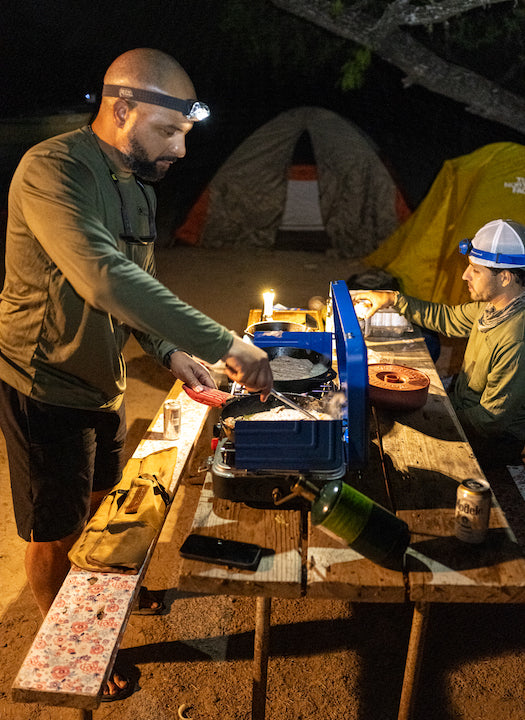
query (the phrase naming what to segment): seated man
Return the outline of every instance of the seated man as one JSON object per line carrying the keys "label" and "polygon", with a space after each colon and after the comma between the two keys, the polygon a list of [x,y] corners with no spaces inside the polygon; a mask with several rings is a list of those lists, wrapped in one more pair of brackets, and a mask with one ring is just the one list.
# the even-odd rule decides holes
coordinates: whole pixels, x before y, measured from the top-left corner
{"label": "seated man", "polygon": [[459,246],[460,252],[468,256],[469,265],[461,278],[467,282],[472,302],[452,306],[424,301],[392,291],[360,292],[355,299],[366,299],[371,303],[368,318],[380,309],[391,307],[415,324],[450,337],[468,337],[463,363],[451,392],[451,401],[477,457],[483,468],[520,464],[525,441],[525,227],[517,222],[498,219],[485,224],[471,240],[463,240]]}

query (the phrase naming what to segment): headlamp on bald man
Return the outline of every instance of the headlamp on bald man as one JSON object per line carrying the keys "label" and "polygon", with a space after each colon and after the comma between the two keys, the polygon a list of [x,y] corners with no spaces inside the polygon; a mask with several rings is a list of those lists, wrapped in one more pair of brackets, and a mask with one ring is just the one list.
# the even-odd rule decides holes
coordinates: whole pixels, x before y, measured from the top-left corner
{"label": "headlamp on bald man", "polygon": [[182,99],[156,92],[127,86],[114,85],[104,84],[102,94],[105,97],[119,97],[123,99],[161,106],[181,112],[187,119],[196,122],[206,119],[210,116],[210,112],[209,108],[206,104],[193,99]]}

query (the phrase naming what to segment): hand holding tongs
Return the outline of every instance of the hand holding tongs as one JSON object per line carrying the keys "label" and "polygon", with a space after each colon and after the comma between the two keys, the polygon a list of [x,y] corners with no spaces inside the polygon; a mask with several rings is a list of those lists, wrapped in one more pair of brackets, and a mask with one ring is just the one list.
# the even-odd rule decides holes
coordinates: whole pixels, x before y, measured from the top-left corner
{"label": "hand holding tongs", "polygon": [[317,420],[318,418],[314,415],[294,402],[285,395],[278,391],[273,388],[272,389],[269,394],[272,395],[288,406],[308,417],[311,420]]}

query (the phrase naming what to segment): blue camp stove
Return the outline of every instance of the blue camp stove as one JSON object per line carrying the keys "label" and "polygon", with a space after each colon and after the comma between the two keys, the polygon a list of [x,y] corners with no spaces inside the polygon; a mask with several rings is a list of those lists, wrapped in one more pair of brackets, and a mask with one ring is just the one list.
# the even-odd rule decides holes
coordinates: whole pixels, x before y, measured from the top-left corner
{"label": "blue camp stove", "polygon": [[[368,370],[366,346],[346,283],[339,281],[330,284],[330,308],[327,320],[333,329],[328,332],[281,332],[278,343],[287,347],[312,350],[333,362],[337,373],[335,379],[311,389],[306,395],[316,398],[321,410],[335,401],[340,407],[340,416],[331,420],[236,420],[234,435],[220,440],[215,453],[211,469],[215,495],[231,500],[272,506],[278,500],[290,494],[290,488],[301,474],[319,486],[345,476],[348,470],[361,468],[366,464],[368,455]],[[262,348],[276,347],[275,334],[255,333],[253,343]]]}

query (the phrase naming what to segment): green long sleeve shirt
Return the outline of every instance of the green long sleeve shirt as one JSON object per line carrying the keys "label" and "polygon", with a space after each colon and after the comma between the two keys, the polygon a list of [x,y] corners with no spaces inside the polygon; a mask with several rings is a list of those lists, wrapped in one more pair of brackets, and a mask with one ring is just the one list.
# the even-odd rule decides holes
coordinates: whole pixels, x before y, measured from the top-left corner
{"label": "green long sleeve shirt", "polygon": [[[132,330],[143,347],[160,361],[168,351],[177,347],[212,363],[222,357],[232,344],[232,334],[224,327],[182,301],[155,278],[154,244],[150,234],[150,219],[157,206],[152,188],[146,185],[141,188],[132,174],[117,174],[113,181],[108,163],[89,129],[85,128],[41,142],[25,154],[13,176],[9,196],[6,248],[6,276],[0,304],[0,378],[24,394],[51,404],[92,409],[114,408],[120,404],[126,383],[125,364],[121,352]],[[123,239],[122,203],[135,239]]]}
{"label": "green long sleeve shirt", "polygon": [[468,337],[463,362],[451,396],[451,400],[459,419],[467,434],[472,430],[481,436],[489,438],[494,435],[510,435],[525,442],[525,310],[520,311],[487,332],[479,332],[478,319],[482,314],[487,303],[473,302],[452,306],[423,301],[399,294],[394,308],[416,324],[449,337]]}

